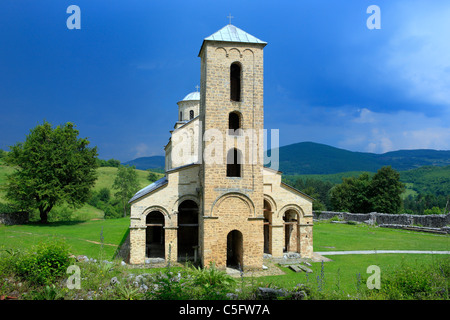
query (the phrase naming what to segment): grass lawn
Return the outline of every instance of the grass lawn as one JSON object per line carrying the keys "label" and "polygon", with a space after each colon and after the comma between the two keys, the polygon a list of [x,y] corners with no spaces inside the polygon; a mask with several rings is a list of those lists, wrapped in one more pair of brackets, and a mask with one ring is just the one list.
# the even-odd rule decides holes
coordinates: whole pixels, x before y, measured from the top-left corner
{"label": "grass lawn", "polygon": [[[129,227],[129,218],[119,218],[121,219],[97,220],[85,221],[55,222],[44,225],[35,223],[31,223],[27,225],[22,225],[8,226],[0,225],[0,248],[5,248],[25,249],[39,242],[53,237],[64,238],[71,249],[71,253],[75,255],[86,255],[93,258],[111,259]],[[101,250],[101,233],[103,236],[103,250]]]}
{"label": "grass lawn", "polygon": [[[101,167],[97,169],[98,178],[94,187],[94,190],[98,191],[102,188],[106,188],[111,189],[114,182],[116,176],[117,168],[109,167]],[[141,189],[152,183],[147,179],[149,173],[148,171],[140,170],[135,169],[138,177],[138,182]],[[158,177],[158,179],[165,175],[160,173],[155,173]],[[115,190],[112,190],[113,194]]]}
{"label": "grass lawn", "polygon": [[[8,226],[0,225],[0,249],[14,248],[19,249],[26,249],[41,241],[45,241],[52,237],[64,237],[74,255],[86,255],[93,258],[110,260],[124,237],[129,227],[129,217],[119,219],[61,222],[54,222],[47,225],[35,224]],[[332,261],[322,263],[318,262],[312,263],[313,273],[309,274],[295,272],[287,268],[281,267],[286,274],[279,276],[262,277],[248,280],[257,282],[264,286],[273,286],[291,288],[299,283],[308,283],[317,288],[319,279],[324,279],[323,286],[324,290],[344,291],[351,294],[356,292],[358,285],[365,286],[366,279],[372,274],[367,274],[367,266],[376,265],[381,268],[381,277],[389,273],[392,267],[397,267],[404,263],[419,267],[423,264],[435,263],[441,259],[450,259],[450,255],[396,254],[374,254],[372,255],[349,255],[329,256]],[[364,225],[333,224],[325,222],[317,222],[314,227],[314,251],[355,250],[394,250],[450,250],[450,235],[437,235],[420,232],[371,227]],[[103,251],[101,247],[101,232],[104,238]]]}
{"label": "grass lawn", "polygon": [[336,224],[325,222],[318,222],[314,224],[313,238],[314,250],[319,252],[328,251],[355,250],[425,250],[450,251],[450,236],[396,229],[374,227],[363,224],[356,225],[340,224]]}
{"label": "grass lawn", "polygon": [[355,294],[359,288],[365,287],[367,279],[373,273],[367,273],[367,268],[372,265],[379,266],[381,273],[381,284],[383,280],[383,275],[388,275],[392,272],[392,268],[401,266],[403,264],[421,268],[426,265],[431,264],[435,264],[442,259],[450,259],[449,255],[413,254],[375,254],[371,255],[350,255],[328,256],[332,261],[322,263],[318,262],[312,263],[312,267],[313,273],[308,274],[304,273],[297,273],[286,267],[280,268],[287,274],[280,276],[271,276],[258,278],[258,280],[267,286],[276,286],[280,287],[291,288],[300,283],[307,283],[318,290],[320,279],[323,279],[322,290],[329,291],[344,292],[350,294]]}

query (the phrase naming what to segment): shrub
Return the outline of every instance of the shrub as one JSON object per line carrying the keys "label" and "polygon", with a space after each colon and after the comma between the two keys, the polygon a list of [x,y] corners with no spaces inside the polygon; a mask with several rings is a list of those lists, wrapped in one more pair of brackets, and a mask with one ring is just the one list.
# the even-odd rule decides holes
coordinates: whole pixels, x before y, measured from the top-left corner
{"label": "shrub", "polygon": [[31,252],[19,255],[15,264],[15,273],[20,277],[30,282],[41,285],[48,284],[65,275],[66,270],[70,263],[68,248],[67,248],[65,243],[59,240],[52,240],[52,241],[40,243],[34,247]]}
{"label": "shrub", "polygon": [[209,268],[192,267],[188,267],[187,272],[191,279],[191,288],[196,291],[195,294],[199,299],[210,299],[208,300],[227,299],[226,294],[230,292],[230,288],[235,284],[235,279],[234,279],[223,271],[221,271],[215,268],[214,264],[211,263]]}
{"label": "shrub", "polygon": [[379,298],[389,300],[419,300],[442,299],[448,299],[449,290],[448,290],[450,270],[450,260],[445,258],[430,266],[420,265],[410,265],[402,264],[401,266],[384,273],[381,284],[381,288],[367,293],[369,298]]}

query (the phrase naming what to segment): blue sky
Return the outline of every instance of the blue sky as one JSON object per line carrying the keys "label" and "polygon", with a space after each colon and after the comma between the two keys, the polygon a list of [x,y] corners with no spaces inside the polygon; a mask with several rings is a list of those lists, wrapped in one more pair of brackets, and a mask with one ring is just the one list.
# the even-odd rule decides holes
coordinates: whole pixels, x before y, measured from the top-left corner
{"label": "blue sky", "polygon": [[[38,1],[2,0],[0,4],[0,148],[5,149],[19,141],[23,141],[31,128],[45,120],[55,125],[70,121],[75,123],[82,137],[88,137],[92,145],[98,146],[99,158],[125,161],[144,156],[161,155],[177,117],[177,103],[200,83],[200,59],[198,53],[203,39],[225,26],[231,12],[234,25],[268,43],[264,51],[265,80],[264,85],[265,129],[280,129],[280,146],[308,140],[354,151],[381,153],[394,150],[420,148],[450,150],[450,1],[325,0],[305,1],[296,0],[158,1],[42,0]],[[81,8],[81,30],[71,30],[66,27],[67,7],[73,4]],[[369,5],[378,5],[381,12],[381,29],[369,30],[365,24],[370,15],[366,11]]]}

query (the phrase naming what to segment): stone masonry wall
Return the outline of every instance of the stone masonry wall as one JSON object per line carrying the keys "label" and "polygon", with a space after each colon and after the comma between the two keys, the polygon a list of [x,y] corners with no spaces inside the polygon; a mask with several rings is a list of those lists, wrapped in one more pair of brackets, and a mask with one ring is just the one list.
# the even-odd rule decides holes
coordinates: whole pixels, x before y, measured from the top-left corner
{"label": "stone masonry wall", "polygon": [[378,213],[376,212],[364,214],[358,213],[337,212],[325,211],[319,212],[314,210],[314,219],[321,220],[326,220],[335,217],[345,221],[351,221],[364,222],[371,220],[375,223],[389,225],[398,225],[409,226],[420,225],[424,227],[435,228],[441,228],[450,224],[450,214],[444,215],[421,215],[399,214]]}

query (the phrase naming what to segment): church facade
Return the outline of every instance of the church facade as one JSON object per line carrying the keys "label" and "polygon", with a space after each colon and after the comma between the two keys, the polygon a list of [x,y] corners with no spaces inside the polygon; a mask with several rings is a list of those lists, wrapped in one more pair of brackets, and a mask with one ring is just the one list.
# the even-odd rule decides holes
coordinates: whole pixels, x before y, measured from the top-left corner
{"label": "church facade", "polygon": [[280,172],[264,166],[262,157],[264,120],[263,105],[263,49],[268,44],[230,24],[203,40],[199,54],[201,61],[200,92],[192,92],[178,103],[178,117],[168,143],[165,147],[165,176],[136,193],[131,200],[129,264],[143,264],[147,258],[163,258],[167,261],[194,259],[206,267],[213,263],[217,268],[234,267],[242,269],[261,269],[264,254],[270,254],[274,257],[282,257],[285,252],[297,252],[303,257],[311,258],[313,251],[313,237],[312,198],[282,182]]}

